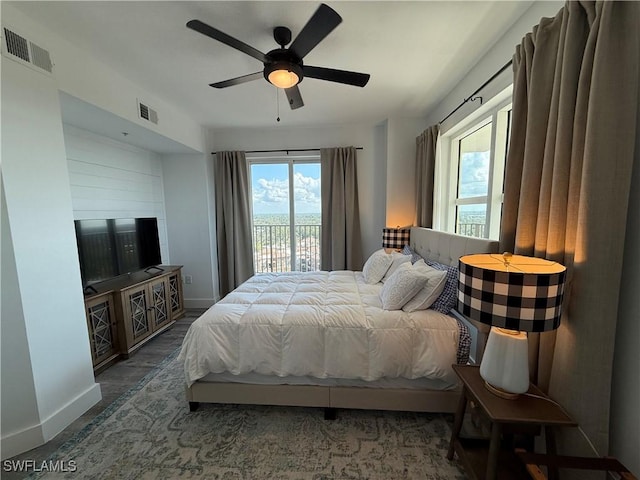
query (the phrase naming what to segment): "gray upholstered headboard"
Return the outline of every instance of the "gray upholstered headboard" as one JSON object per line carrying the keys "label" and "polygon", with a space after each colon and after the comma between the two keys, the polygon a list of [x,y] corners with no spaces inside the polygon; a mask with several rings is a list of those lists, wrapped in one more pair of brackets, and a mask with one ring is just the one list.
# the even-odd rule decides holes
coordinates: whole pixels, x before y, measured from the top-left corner
{"label": "gray upholstered headboard", "polygon": [[410,244],[413,249],[424,258],[436,261],[443,264],[449,265],[458,266],[458,259],[464,255],[474,253],[498,253],[498,242],[494,240],[482,239],[443,232],[421,227],[412,227],[410,234]]}
{"label": "gray upholstered headboard", "polygon": [[[474,253],[497,253],[499,246],[497,241],[463,236],[454,234],[436,231],[428,228],[418,227],[412,227],[410,234],[410,246],[424,258],[433,260],[443,264],[457,266],[459,258],[464,255]],[[451,313],[467,325],[472,339],[470,354],[470,362],[479,364],[485,347],[489,330],[488,326],[466,318],[454,311]]]}

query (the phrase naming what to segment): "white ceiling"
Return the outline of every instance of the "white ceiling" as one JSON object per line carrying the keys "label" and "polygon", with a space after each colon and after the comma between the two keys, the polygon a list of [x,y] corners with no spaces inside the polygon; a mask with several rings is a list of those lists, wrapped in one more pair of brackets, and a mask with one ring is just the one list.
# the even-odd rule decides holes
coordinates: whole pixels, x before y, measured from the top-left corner
{"label": "white ceiling", "polygon": [[[207,84],[262,70],[262,64],[258,60],[184,27],[187,21],[197,18],[264,52],[277,47],[272,36],[273,27],[283,25],[290,28],[294,38],[319,5],[316,1],[248,2],[127,1],[121,2],[107,1],[35,2],[14,2],[17,8],[65,38],[84,48],[100,60],[203,125],[216,128],[273,126],[277,114],[276,89],[263,79],[221,90],[212,88]],[[436,106],[530,5],[531,1],[419,1],[401,2],[379,1],[335,1],[327,3],[342,16],[343,22],[304,58],[305,64],[371,73],[371,79],[366,87],[362,88],[305,78],[299,86],[306,106],[291,112],[282,91],[279,97],[281,124],[306,125],[353,123],[375,123],[393,116],[422,116]]]}

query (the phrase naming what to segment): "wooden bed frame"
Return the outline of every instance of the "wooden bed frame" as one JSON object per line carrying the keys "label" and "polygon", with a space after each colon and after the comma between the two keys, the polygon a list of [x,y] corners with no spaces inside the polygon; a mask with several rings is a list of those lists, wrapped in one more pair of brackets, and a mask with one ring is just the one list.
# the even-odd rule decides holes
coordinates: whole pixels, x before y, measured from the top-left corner
{"label": "wooden bed frame", "polygon": [[[413,411],[422,412],[454,412],[459,398],[459,390],[435,390],[356,387],[290,385],[262,385],[197,381],[185,392],[192,412],[202,403],[213,403],[325,407],[325,417],[331,418],[335,408]],[[457,266],[459,257],[469,253],[496,253],[498,249],[498,242],[446,233],[425,228],[411,227],[411,247],[424,258],[434,260],[444,264]],[[485,343],[481,332],[476,335],[477,343]],[[476,362],[480,352],[476,353]]]}

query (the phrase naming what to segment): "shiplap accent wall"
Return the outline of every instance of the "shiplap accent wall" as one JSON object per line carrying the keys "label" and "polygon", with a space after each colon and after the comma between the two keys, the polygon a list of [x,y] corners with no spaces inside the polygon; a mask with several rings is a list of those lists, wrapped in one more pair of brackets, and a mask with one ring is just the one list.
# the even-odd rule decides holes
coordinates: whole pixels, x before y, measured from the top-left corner
{"label": "shiplap accent wall", "polygon": [[162,162],[158,154],[95,134],[64,123],[64,135],[71,190],[74,220],[91,219],[157,217],[161,254],[163,263],[170,263],[168,247],[163,183]]}

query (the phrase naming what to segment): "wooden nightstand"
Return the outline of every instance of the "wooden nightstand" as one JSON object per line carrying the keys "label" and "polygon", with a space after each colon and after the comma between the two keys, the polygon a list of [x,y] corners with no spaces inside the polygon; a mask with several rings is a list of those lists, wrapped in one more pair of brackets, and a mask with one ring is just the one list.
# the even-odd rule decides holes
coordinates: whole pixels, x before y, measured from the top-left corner
{"label": "wooden nightstand", "polygon": [[[463,390],[456,414],[447,459],[452,460],[456,452],[470,478],[493,480],[498,478],[505,479],[529,478],[521,463],[512,452],[501,451],[500,444],[503,431],[514,432],[521,428],[525,431],[535,428],[544,428],[547,454],[555,454],[555,440],[553,427],[564,426],[577,426],[576,422],[558,405],[551,400],[533,384],[527,393],[515,400],[508,400],[498,397],[487,390],[481,377],[477,366],[452,365],[454,370],[463,383]],[[488,450],[484,441],[478,449],[478,442],[468,443],[459,437],[468,400],[473,401],[486,415],[491,423],[491,432]],[[557,479],[557,472],[549,471],[549,479]]]}

